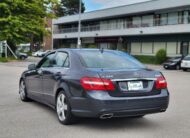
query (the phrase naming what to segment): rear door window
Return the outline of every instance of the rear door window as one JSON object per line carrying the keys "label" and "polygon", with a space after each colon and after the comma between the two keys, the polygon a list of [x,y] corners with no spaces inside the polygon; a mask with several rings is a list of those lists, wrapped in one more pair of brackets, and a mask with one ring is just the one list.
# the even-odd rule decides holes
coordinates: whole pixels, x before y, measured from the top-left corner
{"label": "rear door window", "polygon": [[67,53],[63,52],[58,52],[55,58],[56,66],[59,67],[69,67],[69,57]]}
{"label": "rear door window", "polygon": [[183,59],[186,60],[190,61],[190,56],[188,56]]}

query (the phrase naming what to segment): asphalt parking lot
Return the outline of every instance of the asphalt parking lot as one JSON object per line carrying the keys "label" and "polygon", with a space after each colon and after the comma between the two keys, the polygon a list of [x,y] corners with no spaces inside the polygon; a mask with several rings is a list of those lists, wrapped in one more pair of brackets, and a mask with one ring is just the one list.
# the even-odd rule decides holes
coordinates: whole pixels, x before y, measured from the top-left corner
{"label": "asphalt parking lot", "polygon": [[20,75],[26,68],[27,64],[33,61],[27,61],[24,63],[18,63],[0,64],[0,133],[0,138],[13,138],[11,137],[20,138],[61,138],[59,137],[66,138],[90,138],[88,137],[94,138],[98,137],[99,138],[129,138],[133,137],[138,138],[138,137],[147,138],[189,138],[190,134],[190,107],[189,109],[190,101],[190,72],[174,71],[168,71],[164,70],[159,66],[148,66],[155,69],[161,70],[164,74],[168,82],[171,98],[169,107],[167,112],[159,114],[148,115],[143,118],[139,119],[132,118],[112,119],[108,120],[90,119],[83,119],[77,124],[70,126],[64,126],[59,123],[56,115],[54,111],[50,108],[35,102],[30,102],[24,103],[20,101],[18,93],[18,83]]}

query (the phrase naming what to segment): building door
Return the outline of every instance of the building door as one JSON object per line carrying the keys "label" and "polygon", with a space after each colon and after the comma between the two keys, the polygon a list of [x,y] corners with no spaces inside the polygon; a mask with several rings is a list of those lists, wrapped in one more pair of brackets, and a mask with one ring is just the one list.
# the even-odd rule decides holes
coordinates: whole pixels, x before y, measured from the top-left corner
{"label": "building door", "polygon": [[181,53],[183,56],[187,56],[188,55],[189,47],[189,42],[187,41],[183,42],[181,42]]}

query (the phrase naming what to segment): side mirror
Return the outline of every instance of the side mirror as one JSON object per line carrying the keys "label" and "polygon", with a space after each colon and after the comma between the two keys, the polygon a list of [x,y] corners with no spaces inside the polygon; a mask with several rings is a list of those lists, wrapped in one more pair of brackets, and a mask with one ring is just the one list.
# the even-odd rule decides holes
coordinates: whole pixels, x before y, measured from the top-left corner
{"label": "side mirror", "polygon": [[36,69],[36,65],[35,64],[31,64],[28,66],[28,70],[35,70]]}

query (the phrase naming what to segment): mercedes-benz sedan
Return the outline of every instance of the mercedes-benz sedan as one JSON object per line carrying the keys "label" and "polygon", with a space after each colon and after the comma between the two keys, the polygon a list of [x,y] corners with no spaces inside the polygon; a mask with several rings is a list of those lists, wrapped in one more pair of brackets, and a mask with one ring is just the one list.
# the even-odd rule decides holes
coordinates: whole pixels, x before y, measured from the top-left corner
{"label": "mercedes-benz sedan", "polygon": [[131,116],[136,117],[141,117],[147,114],[163,112],[167,109],[169,101],[169,93],[167,87],[167,83],[162,73],[147,68],[131,56],[123,52],[100,49],[61,49],[56,51],[52,52],[47,55],[36,65],[35,64],[29,65],[28,70],[23,73],[20,79],[20,89],[19,91],[21,100],[26,101],[32,99],[47,105],[55,109],[59,120],[63,124],[70,124],[76,121],[76,118],[81,117],[89,117],[105,119],[116,117],[127,117]]}

